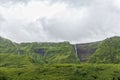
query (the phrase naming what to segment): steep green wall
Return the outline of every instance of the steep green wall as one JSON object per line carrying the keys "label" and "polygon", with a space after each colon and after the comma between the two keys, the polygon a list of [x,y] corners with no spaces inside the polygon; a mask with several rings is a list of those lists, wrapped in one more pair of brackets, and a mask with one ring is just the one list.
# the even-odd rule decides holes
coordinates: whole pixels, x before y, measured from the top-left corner
{"label": "steep green wall", "polygon": [[118,36],[110,38],[109,38],[101,42],[101,43],[96,51],[91,57],[89,61],[89,62],[94,63],[120,63],[120,37],[116,37]]}

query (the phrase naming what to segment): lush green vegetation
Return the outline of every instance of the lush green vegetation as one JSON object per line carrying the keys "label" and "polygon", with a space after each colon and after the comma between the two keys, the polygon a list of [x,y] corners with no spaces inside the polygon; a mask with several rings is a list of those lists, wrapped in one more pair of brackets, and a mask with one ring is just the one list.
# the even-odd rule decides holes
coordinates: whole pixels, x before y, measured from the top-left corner
{"label": "lush green vegetation", "polygon": [[[79,58],[83,58],[83,60],[88,60],[88,63],[81,63],[76,55],[73,47],[69,42],[55,43],[40,43],[36,42],[28,43],[24,43],[18,44],[6,39],[0,37],[0,80],[120,80],[120,64],[116,64],[119,63],[120,63],[120,37],[115,37],[109,38],[105,40],[98,43],[95,43],[78,45],[78,50],[80,53]],[[95,52],[95,53],[92,52],[96,51]]]}
{"label": "lush green vegetation", "polygon": [[21,67],[25,65],[39,64],[43,64],[44,63],[41,57],[42,56],[33,55],[29,56],[23,55],[9,54],[0,54],[0,67]]}
{"label": "lush green vegetation", "polygon": [[115,65],[109,64],[56,64],[54,65],[31,65],[30,67],[30,65],[23,67],[19,68],[15,67],[1,67],[0,70],[0,80],[120,80],[120,66],[119,64]]}
{"label": "lush green vegetation", "polygon": [[7,39],[0,37],[0,53],[13,53],[17,52],[17,47],[16,49],[17,44]]}
{"label": "lush green vegetation", "polygon": [[78,58],[75,54],[74,48],[72,46],[69,42],[55,43],[40,43],[34,42],[32,43],[24,43],[20,44],[20,47],[22,51],[21,53],[23,54],[30,55],[34,55],[39,54],[44,59],[45,63],[79,63],[79,59]]}
{"label": "lush green vegetation", "polygon": [[94,54],[92,55],[89,61],[89,62],[96,63],[120,63],[120,37],[111,37],[113,38],[109,38],[101,42],[101,43]]}
{"label": "lush green vegetation", "polygon": [[[36,42],[28,43],[24,43],[18,44],[11,41],[7,39],[0,37],[0,58],[2,63],[4,63],[6,59],[6,62],[10,60],[18,61],[22,60],[23,57],[23,61],[25,59],[31,59],[34,63],[38,63],[42,64],[44,63],[49,64],[53,63],[51,64],[62,63],[79,63],[79,60],[75,53],[73,46],[68,42],[54,43],[44,43]],[[16,60],[17,58],[21,60]],[[1,62],[0,64],[1,66]],[[10,55],[11,54],[13,55]]]}

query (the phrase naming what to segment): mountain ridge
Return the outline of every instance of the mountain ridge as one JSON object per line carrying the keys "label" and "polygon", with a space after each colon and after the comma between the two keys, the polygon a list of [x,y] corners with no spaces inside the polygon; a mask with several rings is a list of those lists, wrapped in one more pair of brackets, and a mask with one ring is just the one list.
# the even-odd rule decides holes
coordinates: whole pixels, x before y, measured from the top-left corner
{"label": "mountain ridge", "polygon": [[[107,59],[110,59],[110,57],[108,58],[104,61],[103,60],[103,59],[98,57],[98,54],[100,55],[102,54],[101,52],[102,50],[103,49],[109,51],[110,49],[103,48],[103,46],[104,48],[104,43],[112,44],[111,43],[111,42],[116,43],[112,46],[113,45],[108,45],[111,46],[115,49],[113,51],[117,50],[113,47],[116,47],[116,45],[119,45],[120,37],[118,36],[113,36],[115,37],[111,37],[106,39],[102,41],[95,42],[89,43],[76,44],[77,50],[77,57],[76,55],[75,48],[74,50],[74,45],[69,43],[70,42],[61,42],[57,43],[51,42],[36,42],[22,43],[18,43],[20,44],[11,41],[5,38],[0,37],[0,54],[2,54],[1,56],[6,53],[6,55],[9,54],[21,55],[28,56],[25,58],[29,60],[33,62],[31,63],[38,63],[43,64],[43,63],[47,64],[56,63],[54,64],[61,63],[79,63],[83,62],[83,63],[87,62],[94,63],[98,63],[100,62],[96,59],[97,57],[100,59],[101,63],[106,63],[108,62],[104,62],[109,60]],[[109,61],[109,63],[118,63],[120,61],[115,62],[111,60],[111,62]],[[101,56],[109,56],[104,54]],[[119,50],[118,47],[120,46],[117,46],[118,51]],[[115,53],[118,54],[119,54],[119,52]],[[108,54],[111,52],[106,53]],[[113,55],[113,54],[114,53],[110,54]],[[101,46],[102,48],[102,49],[101,50]],[[117,44],[116,42],[117,40]],[[28,57],[30,58],[27,58]]]}
{"label": "mountain ridge", "polygon": [[[51,43],[42,43],[38,42],[26,43],[22,43],[18,44],[4,38],[0,38],[0,55],[1,61],[0,66],[13,65],[15,65],[14,62],[18,62],[18,65],[23,65],[21,64],[25,65],[24,62],[27,61],[27,63],[36,64],[56,64],[73,63],[79,63],[79,61],[78,57],[74,54],[74,50],[71,44],[68,42]],[[20,63],[19,61],[23,62],[24,63]],[[18,58],[19,60],[16,59]],[[21,57],[22,56],[24,57]]]}

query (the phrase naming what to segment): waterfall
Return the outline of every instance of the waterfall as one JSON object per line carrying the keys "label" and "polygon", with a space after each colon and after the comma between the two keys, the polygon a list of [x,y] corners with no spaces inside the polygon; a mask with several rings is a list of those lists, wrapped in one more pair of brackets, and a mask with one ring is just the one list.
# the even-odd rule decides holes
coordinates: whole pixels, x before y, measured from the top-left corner
{"label": "waterfall", "polygon": [[21,53],[21,51],[19,47],[13,42],[11,43],[16,47],[18,55],[22,54]]}
{"label": "waterfall", "polygon": [[75,43],[74,47],[76,55],[77,57],[78,55],[77,52],[78,54],[77,49],[77,45]]}
{"label": "waterfall", "polygon": [[18,49],[18,55],[22,54],[21,53],[21,51],[19,47]]}

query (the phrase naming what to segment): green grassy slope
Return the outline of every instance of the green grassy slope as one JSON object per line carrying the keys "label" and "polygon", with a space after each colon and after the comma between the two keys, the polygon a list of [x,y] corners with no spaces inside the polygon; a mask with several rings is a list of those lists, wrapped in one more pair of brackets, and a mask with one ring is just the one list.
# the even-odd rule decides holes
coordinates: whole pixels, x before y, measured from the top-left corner
{"label": "green grassy slope", "polygon": [[17,44],[7,39],[0,37],[0,53],[16,53],[17,51],[16,44],[17,46]]}
{"label": "green grassy slope", "polygon": [[9,66],[14,67],[21,67],[27,65],[32,65],[32,61],[31,57],[22,55],[8,54],[0,54],[0,67],[11,67]]}
{"label": "green grassy slope", "polygon": [[96,63],[120,63],[120,37],[115,36],[117,37],[112,37],[105,40],[101,42],[101,43],[96,51],[92,56],[89,61],[89,62]]}

